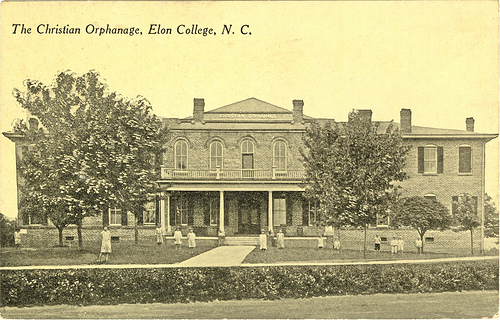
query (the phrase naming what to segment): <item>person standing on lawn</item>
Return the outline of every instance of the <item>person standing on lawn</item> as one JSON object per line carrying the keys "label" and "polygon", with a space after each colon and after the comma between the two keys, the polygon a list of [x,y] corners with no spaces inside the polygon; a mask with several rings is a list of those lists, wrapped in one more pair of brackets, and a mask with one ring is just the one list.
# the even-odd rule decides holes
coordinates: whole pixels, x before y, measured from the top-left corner
{"label": "person standing on lawn", "polygon": [[280,229],[277,234],[277,243],[278,249],[284,249],[284,234],[281,229]]}
{"label": "person standing on lawn", "polygon": [[401,253],[402,254],[404,250],[404,241],[402,237],[403,236],[400,236],[398,242],[398,253]]}
{"label": "person standing on lawn", "polygon": [[21,244],[21,238],[20,229],[16,229],[16,231],[14,233],[15,246],[16,248],[20,248]]}
{"label": "person standing on lawn", "polygon": [[187,233],[188,245],[190,249],[194,249],[196,246],[195,240],[196,236],[192,228],[189,231],[188,235]]}
{"label": "person standing on lawn", "polygon": [[263,229],[259,237],[260,250],[267,250],[267,236],[264,230]]}
{"label": "person standing on lawn", "polygon": [[321,234],[318,238],[318,249],[323,249],[324,247],[324,240]]}
{"label": "person standing on lawn", "polygon": [[417,254],[421,254],[422,252],[422,240],[419,238],[418,237],[415,241],[415,246],[417,250]]}
{"label": "person standing on lawn", "polygon": [[99,257],[99,262],[103,262],[102,258],[104,255],[104,262],[107,262],[112,251],[111,246],[111,236],[110,231],[109,231],[107,226],[104,226],[103,230],[101,233],[102,240],[101,243],[101,251]]}
{"label": "person standing on lawn", "polygon": [[176,229],[174,233],[174,238],[176,249],[177,251],[180,248],[182,241],[181,242],[182,234],[179,227],[176,227]]}
{"label": "person standing on lawn", "polygon": [[340,253],[341,247],[340,241],[338,237],[338,235],[335,239],[333,246],[334,252],[336,252]]}
{"label": "person standing on lawn", "polygon": [[158,247],[159,246],[161,246],[163,242],[163,232],[160,226],[160,225],[157,224],[157,228],[155,230],[156,239]]}
{"label": "person standing on lawn", "polygon": [[379,235],[377,233],[374,240],[374,248],[375,252],[380,252],[381,243],[381,239]]}
{"label": "person standing on lawn", "polygon": [[393,239],[390,244],[391,246],[391,254],[393,255],[397,253],[398,247],[398,240],[396,240],[396,237],[393,237]]}

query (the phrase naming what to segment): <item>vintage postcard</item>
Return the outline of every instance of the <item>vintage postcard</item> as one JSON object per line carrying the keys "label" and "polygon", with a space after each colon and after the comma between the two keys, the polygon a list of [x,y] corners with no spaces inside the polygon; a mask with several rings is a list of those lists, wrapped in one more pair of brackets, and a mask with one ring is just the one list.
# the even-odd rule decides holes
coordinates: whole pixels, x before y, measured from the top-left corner
{"label": "vintage postcard", "polygon": [[8,318],[464,318],[498,317],[499,89],[499,15],[496,1],[283,1],[111,1],[5,1],[1,3],[0,90],[0,211],[2,215],[1,317]]}

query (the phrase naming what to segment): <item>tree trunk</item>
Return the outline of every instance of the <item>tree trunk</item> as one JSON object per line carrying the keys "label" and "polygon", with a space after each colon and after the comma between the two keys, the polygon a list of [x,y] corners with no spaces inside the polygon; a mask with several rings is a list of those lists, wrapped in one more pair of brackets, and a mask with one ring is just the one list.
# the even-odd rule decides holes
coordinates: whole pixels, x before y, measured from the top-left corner
{"label": "tree trunk", "polygon": [[61,227],[57,227],[58,231],[59,242],[59,246],[63,246],[63,228]]}
{"label": "tree trunk", "polygon": [[424,252],[424,234],[426,233],[422,233],[421,235],[420,233],[420,238],[422,243],[421,252],[422,255]]}
{"label": "tree trunk", "polygon": [[83,247],[82,230],[82,221],[80,218],[77,222],[77,230],[78,244],[79,248],[81,248]]}
{"label": "tree trunk", "polygon": [[138,238],[139,234],[138,227],[138,218],[139,217],[135,216],[134,234],[134,239],[136,246],[138,243]]}
{"label": "tree trunk", "polygon": [[364,241],[363,258],[367,259],[366,258],[366,251],[367,235],[367,226],[365,223],[364,228]]}
{"label": "tree trunk", "polygon": [[471,255],[475,254],[474,253],[473,242],[473,230],[471,227],[470,231],[471,237]]}

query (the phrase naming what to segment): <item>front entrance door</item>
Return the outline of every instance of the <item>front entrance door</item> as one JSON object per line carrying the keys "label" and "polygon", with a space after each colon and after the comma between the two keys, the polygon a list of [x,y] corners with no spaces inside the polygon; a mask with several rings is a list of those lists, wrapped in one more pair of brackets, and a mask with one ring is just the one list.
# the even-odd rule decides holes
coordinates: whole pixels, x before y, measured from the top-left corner
{"label": "front entrance door", "polygon": [[259,203],[254,200],[244,199],[246,200],[241,199],[239,203],[238,228],[238,233],[243,234],[256,234],[260,233],[260,218]]}

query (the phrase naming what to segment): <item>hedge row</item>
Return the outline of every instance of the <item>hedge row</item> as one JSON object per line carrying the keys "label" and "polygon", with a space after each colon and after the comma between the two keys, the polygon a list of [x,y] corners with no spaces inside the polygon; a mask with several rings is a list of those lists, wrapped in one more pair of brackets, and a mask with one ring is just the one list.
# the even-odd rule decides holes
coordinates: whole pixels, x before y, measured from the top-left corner
{"label": "hedge row", "polygon": [[314,266],[283,266],[244,268],[223,267],[203,268],[127,269],[28,270],[2,270],[1,275],[1,306],[26,306],[60,304],[85,305],[95,304],[148,303],[158,302],[167,303],[220,300],[300,298],[318,296],[357,294],[434,292],[471,290],[498,290],[498,261],[490,262],[469,262],[433,264]]}

